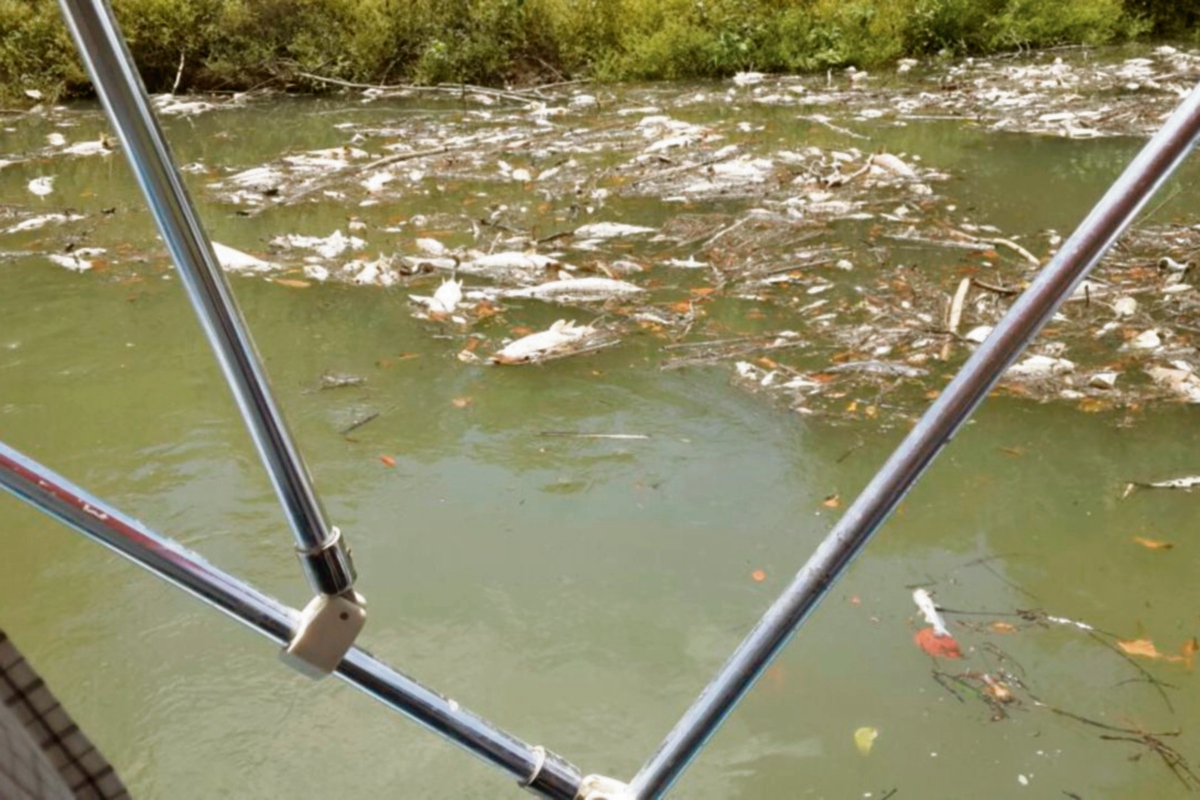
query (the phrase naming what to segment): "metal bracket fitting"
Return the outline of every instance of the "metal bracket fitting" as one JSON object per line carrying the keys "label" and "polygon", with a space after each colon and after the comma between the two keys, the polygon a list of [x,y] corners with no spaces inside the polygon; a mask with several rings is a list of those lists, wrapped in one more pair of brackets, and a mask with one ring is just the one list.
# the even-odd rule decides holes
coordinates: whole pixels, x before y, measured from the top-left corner
{"label": "metal bracket fitting", "polygon": [[365,599],[360,595],[352,591],[347,595],[320,594],[313,598],[305,608],[291,642],[280,654],[280,659],[298,671],[315,680],[322,678],[333,672],[352,646],[366,623]]}

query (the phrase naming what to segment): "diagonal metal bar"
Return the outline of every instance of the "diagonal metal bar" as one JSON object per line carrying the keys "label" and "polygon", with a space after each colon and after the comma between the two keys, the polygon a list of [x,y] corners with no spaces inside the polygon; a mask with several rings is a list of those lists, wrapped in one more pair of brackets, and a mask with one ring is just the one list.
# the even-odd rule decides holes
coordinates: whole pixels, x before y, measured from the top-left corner
{"label": "diagonal metal bar", "polygon": [[[0,487],[56,519],[248,626],[279,645],[291,641],[301,614],[206,562],[203,558],[151,530],[0,441]],[[354,646],[344,658],[334,673],[351,685],[516,778],[521,785],[542,796],[564,800],[575,799],[582,781],[579,771],[561,757],[528,744],[461,708],[458,704],[394,670],[364,650]]]}
{"label": "diagonal metal bar", "polygon": [[630,786],[635,798],[654,798],[666,792],[852,561],[1001,377],[1194,146],[1200,131],[1200,84],[1185,99],[1113,185],[925,414],[847,511],[790,584],[768,610],[634,778]]}
{"label": "diagonal metal bar", "polygon": [[274,399],[252,341],[212,247],[171,156],[164,137],[150,109],[149,100],[107,0],[60,0],[61,9],[110,119],[117,132],[163,238],[173,258],[206,335],[214,351],[281,502],[309,582],[321,594],[342,594],[351,591],[355,577],[353,565],[337,529],[328,524],[307,470]]}

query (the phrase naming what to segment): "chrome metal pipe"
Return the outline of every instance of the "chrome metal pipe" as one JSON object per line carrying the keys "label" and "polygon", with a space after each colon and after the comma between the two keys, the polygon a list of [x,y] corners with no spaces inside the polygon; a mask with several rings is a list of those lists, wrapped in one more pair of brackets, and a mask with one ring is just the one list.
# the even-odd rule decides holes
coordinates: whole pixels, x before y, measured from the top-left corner
{"label": "chrome metal pipe", "polygon": [[776,600],[634,778],[629,786],[637,799],[663,795],[849,565],[992,388],[1193,147],[1200,132],[1200,84],[1185,99],[1113,185],[927,411],[823,541],[781,596]]}
{"label": "chrome metal pipe", "polygon": [[[282,646],[291,640],[300,614],[206,562],[203,558],[151,530],[0,441],[0,486],[33,506],[223,612]],[[574,800],[582,780],[578,769],[560,757],[529,745],[461,708],[457,703],[401,674],[356,646],[345,657],[335,672],[343,680],[491,764],[503,769],[532,791],[546,797]]]}
{"label": "chrome metal pipe", "polygon": [[348,551],[337,532],[327,521],[305,466],[274,399],[252,341],[212,247],[150,107],[149,100],[107,0],[60,0],[61,9],[110,119],[117,132],[163,238],[174,261],[205,332],[233,392],[241,412],[278,495],[295,538],[301,562],[315,592],[340,595],[351,589],[356,575]]}

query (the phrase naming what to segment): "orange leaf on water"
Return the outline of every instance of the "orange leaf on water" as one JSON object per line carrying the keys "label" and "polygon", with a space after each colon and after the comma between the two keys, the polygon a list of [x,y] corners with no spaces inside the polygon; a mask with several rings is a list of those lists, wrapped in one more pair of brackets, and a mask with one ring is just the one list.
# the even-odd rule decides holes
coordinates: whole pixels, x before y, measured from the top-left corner
{"label": "orange leaf on water", "polygon": [[1181,648],[1181,652],[1182,658],[1188,670],[1193,669],[1196,652],[1200,652],[1200,642],[1194,637],[1185,642]]}
{"label": "orange leaf on water", "polygon": [[752,579],[757,582],[763,582],[766,578],[766,574],[764,570],[758,569],[759,570],[754,570],[751,574]]}
{"label": "orange leaf on water", "polygon": [[453,406],[460,409],[470,407],[473,403],[473,398],[464,396],[453,398],[451,402]]}
{"label": "orange leaf on water", "polygon": [[961,650],[955,639],[951,635],[937,636],[932,628],[922,628],[914,635],[914,640],[918,647],[931,656],[937,658],[959,659],[963,656]]}
{"label": "orange leaf on water", "polygon": [[394,458],[389,455],[384,455],[380,457],[380,461],[387,467],[395,467],[397,463]]}
{"label": "orange leaf on water", "polygon": [[1019,629],[1010,623],[1001,621],[996,621],[987,626],[995,633],[1007,634],[1016,633]]}
{"label": "orange leaf on water", "polygon": [[1161,659],[1167,657],[1158,651],[1152,641],[1148,639],[1139,639],[1137,640],[1119,641],[1115,644],[1126,654],[1140,656],[1153,659]]}
{"label": "orange leaf on water", "polygon": [[840,506],[841,502],[840,494],[835,493],[826,497],[822,502],[822,506],[829,508],[837,508]]}
{"label": "orange leaf on water", "polygon": [[1139,536],[1135,536],[1131,540],[1149,549],[1160,550],[1164,550],[1173,548],[1173,543],[1155,540]]}

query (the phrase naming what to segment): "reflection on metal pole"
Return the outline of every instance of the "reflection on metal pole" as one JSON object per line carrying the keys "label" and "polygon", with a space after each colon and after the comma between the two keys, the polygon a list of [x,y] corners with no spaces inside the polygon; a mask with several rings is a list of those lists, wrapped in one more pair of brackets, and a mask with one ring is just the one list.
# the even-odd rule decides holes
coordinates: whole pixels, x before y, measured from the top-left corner
{"label": "reflection on metal pole", "polygon": [[929,409],[766,613],[635,777],[630,786],[637,798],[657,797],[669,789],[671,785],[850,563],[990,390],[1193,147],[1200,132],[1200,89],[1197,85],[1124,172]]}
{"label": "reflection on metal pole", "polygon": [[333,596],[350,592],[356,573],[338,530],[328,524],[301,457],[272,395],[252,342],[212,248],[151,110],[148,97],[106,0],[61,0],[61,6],[75,41],[127,155],[206,334],[229,383],[292,528],[309,582],[316,592]]}
{"label": "reflection on metal pole", "polygon": [[[0,487],[244,624],[280,645],[291,640],[300,614],[207,563],[202,558],[149,529],[8,446],[0,442]],[[533,792],[549,798],[575,799],[582,779],[577,769],[558,755],[533,747],[466,711],[456,703],[392,669],[356,646],[349,651],[335,671],[340,678],[477,756],[509,773]]]}

